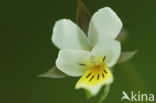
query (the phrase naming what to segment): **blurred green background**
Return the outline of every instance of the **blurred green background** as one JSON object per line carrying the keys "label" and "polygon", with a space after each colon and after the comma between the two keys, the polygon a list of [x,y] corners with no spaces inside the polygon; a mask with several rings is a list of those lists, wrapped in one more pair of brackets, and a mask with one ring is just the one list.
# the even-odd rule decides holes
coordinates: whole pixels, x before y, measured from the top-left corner
{"label": "blurred green background", "polygon": [[[79,78],[75,78],[69,77],[62,79],[38,78],[37,76],[42,73],[50,69],[55,64],[55,60],[57,57],[58,49],[53,45],[51,41],[52,29],[54,24],[56,20],[63,18],[67,18],[75,21],[76,7],[77,0],[8,0],[0,0],[0,24],[1,46],[0,53],[1,57],[0,68],[0,103],[95,103],[99,96],[88,101],[83,90],[75,90],[74,87],[76,83]],[[156,56],[156,19],[156,5],[156,0],[150,0],[149,1],[143,0],[83,0],[89,10],[92,14],[100,8],[106,6],[110,6],[114,10],[115,10],[123,22],[124,26],[128,33],[128,39],[126,43],[122,45],[124,51],[129,50],[133,50],[138,49],[139,51],[135,57],[130,61],[133,66],[129,65],[129,63],[115,66],[114,75],[115,80],[111,87],[110,92],[104,103],[120,103],[122,95],[122,91],[125,90],[128,94],[131,91],[141,91],[141,93],[151,93],[156,94],[156,70],[155,66]],[[127,103],[124,100],[123,103]]]}

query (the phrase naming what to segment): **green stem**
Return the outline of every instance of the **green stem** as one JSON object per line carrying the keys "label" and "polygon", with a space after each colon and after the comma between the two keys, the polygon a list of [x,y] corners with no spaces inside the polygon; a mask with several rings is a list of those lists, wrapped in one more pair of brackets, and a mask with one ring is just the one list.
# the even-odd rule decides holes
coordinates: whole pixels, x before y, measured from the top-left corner
{"label": "green stem", "polygon": [[102,103],[104,101],[108,94],[110,89],[110,85],[106,85],[105,89],[104,90],[103,94],[99,100],[99,102],[97,103]]}

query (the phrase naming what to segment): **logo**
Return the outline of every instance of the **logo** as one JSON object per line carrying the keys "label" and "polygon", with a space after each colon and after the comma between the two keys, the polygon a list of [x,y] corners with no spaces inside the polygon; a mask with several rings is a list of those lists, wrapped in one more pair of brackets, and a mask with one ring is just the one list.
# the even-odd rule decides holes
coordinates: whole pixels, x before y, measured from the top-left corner
{"label": "logo", "polygon": [[139,91],[136,93],[133,92],[135,91],[131,91],[130,95],[128,95],[124,90],[122,93],[123,95],[121,99],[121,101],[125,100],[130,101],[138,101],[138,102],[142,101],[146,101],[153,102],[155,100],[154,95],[155,94],[146,94],[142,93]]}

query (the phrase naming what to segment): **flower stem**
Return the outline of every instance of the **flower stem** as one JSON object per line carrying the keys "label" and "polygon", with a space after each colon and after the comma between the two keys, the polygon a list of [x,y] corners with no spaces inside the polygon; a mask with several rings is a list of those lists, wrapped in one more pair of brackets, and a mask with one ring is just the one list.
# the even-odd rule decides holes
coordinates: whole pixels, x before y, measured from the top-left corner
{"label": "flower stem", "polygon": [[105,89],[104,90],[103,94],[99,100],[99,102],[97,103],[102,103],[104,101],[108,94],[110,89],[110,85],[106,85]]}

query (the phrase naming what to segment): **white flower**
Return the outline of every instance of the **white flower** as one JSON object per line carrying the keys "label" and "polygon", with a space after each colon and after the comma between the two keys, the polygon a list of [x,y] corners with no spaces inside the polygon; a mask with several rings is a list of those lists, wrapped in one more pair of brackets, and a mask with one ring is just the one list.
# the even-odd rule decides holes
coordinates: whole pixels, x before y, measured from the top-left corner
{"label": "white flower", "polygon": [[119,33],[122,27],[122,23],[118,16],[116,14],[111,8],[107,7],[106,7],[99,10],[95,13],[91,19],[89,27],[88,36],[88,38],[81,29],[75,24],[70,20],[64,19],[57,21],[54,27],[53,31],[52,40],[55,45],[60,49],[57,60],[56,61],[56,65],[59,70],[70,76],[76,77],[81,76],[82,76],[76,85],[76,89],[83,88],[88,90],[92,95],[96,95],[102,86],[107,84],[111,84],[113,80],[112,72],[108,69],[111,67],[116,63],[120,55],[121,48],[119,42],[115,40],[115,39]]}

